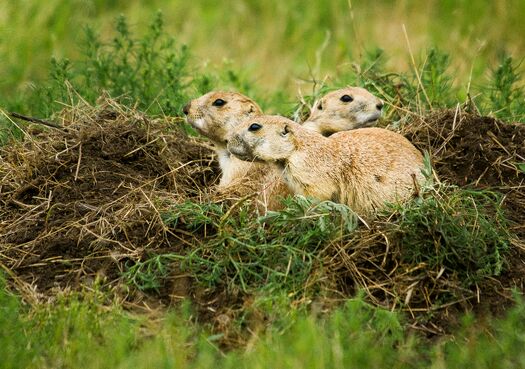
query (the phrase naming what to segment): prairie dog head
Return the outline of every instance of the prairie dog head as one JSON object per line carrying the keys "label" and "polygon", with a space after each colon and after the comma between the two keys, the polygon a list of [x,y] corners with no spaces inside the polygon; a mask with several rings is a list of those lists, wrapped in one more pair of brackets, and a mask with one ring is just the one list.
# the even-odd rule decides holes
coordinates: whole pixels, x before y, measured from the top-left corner
{"label": "prairie dog head", "polygon": [[247,161],[279,162],[287,159],[296,149],[296,144],[294,138],[294,130],[297,129],[298,124],[286,118],[278,116],[261,116],[249,120],[243,123],[231,137],[228,143],[228,151],[240,159]]}
{"label": "prairie dog head", "polygon": [[182,109],[187,118],[187,122],[190,124],[202,134],[217,144],[225,146],[229,136],[242,121],[262,114],[260,107],[251,99],[239,93],[218,91],[213,91],[191,101]]}
{"label": "prairie dog head", "polygon": [[303,124],[304,127],[318,132],[325,136],[329,136],[334,133],[359,128],[374,126],[381,115],[381,111],[384,103],[364,88],[356,87],[347,87],[345,88],[333,91],[320,98],[314,105],[310,116]]}

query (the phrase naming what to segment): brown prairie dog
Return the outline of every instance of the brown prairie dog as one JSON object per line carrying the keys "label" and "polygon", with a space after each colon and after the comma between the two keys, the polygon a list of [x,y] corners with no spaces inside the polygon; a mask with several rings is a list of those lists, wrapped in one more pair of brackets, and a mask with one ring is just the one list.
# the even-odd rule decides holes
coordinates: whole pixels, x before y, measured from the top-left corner
{"label": "brown prairie dog", "polygon": [[259,170],[262,166],[261,164],[245,162],[231,156],[226,147],[229,134],[240,124],[243,120],[262,115],[262,111],[258,105],[251,99],[239,93],[219,91],[213,91],[189,102],[183,109],[184,113],[187,117],[187,122],[190,124],[203,135],[209,138],[214,145],[222,173],[219,185],[219,187],[226,187],[230,185],[238,179],[244,177],[247,173]]}
{"label": "brown prairie dog", "polygon": [[424,162],[421,153],[403,136],[391,131],[379,128],[366,128],[336,133],[329,138],[311,131],[288,119],[277,116],[260,116],[243,123],[229,140],[228,147],[231,153],[243,160],[255,160],[272,163],[282,172],[285,181],[293,193],[346,204],[358,213],[369,214],[382,207],[385,202],[396,202],[408,199],[414,191],[416,183],[424,180],[421,171]]}
{"label": "brown prairie dog", "polygon": [[222,174],[218,188],[219,194],[236,197],[242,197],[257,192],[259,203],[263,208],[275,209],[279,207],[279,197],[290,194],[279,173],[269,166],[263,163],[243,161],[230,154],[226,147],[230,135],[244,120],[263,115],[260,107],[251,99],[239,93],[218,91],[213,91],[189,102],[183,109],[189,123],[202,134],[210,139],[215,148]]}
{"label": "brown prairie dog", "polygon": [[380,118],[383,105],[382,101],[367,90],[359,87],[348,87],[333,91],[320,98],[313,106],[310,116],[302,125],[307,128],[320,133],[324,136],[329,136],[337,132],[375,126],[376,122]]}

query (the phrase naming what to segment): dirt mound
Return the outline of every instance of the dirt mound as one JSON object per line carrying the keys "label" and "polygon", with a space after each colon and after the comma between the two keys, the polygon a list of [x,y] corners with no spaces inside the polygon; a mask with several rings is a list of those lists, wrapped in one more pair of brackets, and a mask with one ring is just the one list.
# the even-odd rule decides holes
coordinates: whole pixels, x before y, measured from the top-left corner
{"label": "dirt mound", "polygon": [[410,126],[406,127],[405,135],[420,149],[428,151],[431,155],[433,166],[440,178],[458,186],[468,187],[480,189],[492,189],[505,194],[504,203],[508,218],[514,222],[513,230],[520,238],[525,239],[525,123],[505,123],[489,117],[483,117],[467,113],[460,110],[449,110],[432,114],[414,121]]}
{"label": "dirt mound", "polygon": [[[150,306],[190,296],[195,303],[202,319],[219,325],[218,330],[228,331],[217,322],[243,314],[253,297],[224,287],[202,289],[174,258],[156,265],[154,257],[169,254],[183,255],[215,236],[205,227],[185,229],[183,222],[207,224],[208,219],[181,218],[178,225],[168,227],[163,215],[168,207],[191,200],[196,207],[218,205],[208,197],[219,173],[211,149],[201,140],[191,138],[180,129],[162,120],[154,120],[106,99],[98,107],[80,106],[65,110],[59,117],[63,128],[33,132],[22,141],[0,149],[0,264],[28,300],[52,296],[55,289],[80,289],[97,281],[131,304],[146,298]],[[386,217],[374,221],[352,234],[348,240],[328,242],[319,255],[322,269],[326,272],[337,299],[346,298],[362,288],[373,303],[391,308],[403,306],[415,319],[417,312],[432,310],[437,300],[447,295],[452,307],[480,297],[480,290],[489,301],[485,304],[489,309],[501,307],[501,296],[509,297],[511,286],[523,286],[524,257],[517,249],[506,274],[473,290],[464,290],[454,271],[405,261],[402,239],[407,232],[391,228],[392,218]],[[459,112],[446,111],[418,120],[404,132],[419,148],[430,152],[439,178],[455,184],[498,191],[505,195],[504,208],[513,222],[513,229],[523,241],[525,218],[525,177],[517,164],[525,162],[525,126],[508,124]],[[139,288],[123,286],[123,274],[135,267],[144,267],[141,278],[148,278],[148,267],[164,273],[163,284],[152,289],[155,293],[141,293]],[[439,314],[449,314],[449,308],[430,314],[437,318],[420,326],[432,333],[442,333]],[[233,208],[225,208],[219,223],[231,216]],[[135,287],[153,282],[147,280],[133,281]],[[227,339],[235,341],[239,337],[226,335]],[[461,296],[452,302],[451,295]],[[206,259],[211,252],[204,250]]]}
{"label": "dirt mound", "polygon": [[[517,236],[507,258],[508,264],[500,277],[487,281],[478,287],[475,299],[478,303],[468,307],[480,312],[502,313],[511,302],[513,288],[525,291],[525,165],[525,123],[506,123],[490,117],[484,117],[458,110],[448,110],[437,112],[414,120],[411,125],[406,126],[403,133],[420,149],[430,153],[434,169],[441,180],[466,188],[494,191],[503,194],[502,205],[506,217],[511,223],[509,228]],[[435,324],[439,325],[439,320],[448,321],[453,320],[456,315],[452,310],[460,310],[457,305],[447,310],[446,314],[437,315]]]}
{"label": "dirt mound", "polygon": [[458,110],[435,113],[415,123],[408,131],[409,139],[422,149],[430,151],[432,155],[434,167],[441,176],[460,186],[471,185],[479,187],[509,187],[523,185],[525,181],[525,172],[518,167],[518,163],[525,163],[525,124],[519,123],[505,123],[489,117],[482,117],[467,113]]}
{"label": "dirt mound", "polygon": [[166,121],[149,119],[143,115],[123,107],[110,100],[104,100],[99,107],[81,106],[65,110],[60,117],[64,130],[55,129],[26,137],[25,141],[2,148],[0,170],[2,181],[0,188],[0,251],[4,267],[16,274],[21,281],[31,284],[40,292],[56,287],[74,286],[103,275],[110,281],[118,278],[127,260],[138,261],[148,252],[165,248],[176,249],[182,242],[174,238],[164,225],[158,211],[164,198],[168,203],[181,202],[190,199],[199,200],[217,177],[218,170],[213,164],[212,152],[203,142],[190,138],[179,127],[170,128]]}

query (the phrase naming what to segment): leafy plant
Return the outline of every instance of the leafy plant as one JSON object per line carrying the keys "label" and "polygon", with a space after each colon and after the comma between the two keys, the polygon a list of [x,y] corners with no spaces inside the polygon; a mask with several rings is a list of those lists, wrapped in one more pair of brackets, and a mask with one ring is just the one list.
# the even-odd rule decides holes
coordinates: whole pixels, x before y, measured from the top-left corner
{"label": "leafy plant", "polygon": [[[188,202],[176,206],[168,213],[164,215],[164,220],[171,227],[194,231],[206,235],[205,242],[199,242],[185,254],[167,254],[159,255],[129,269],[126,275],[131,282],[140,287],[157,285],[150,282],[149,275],[160,275],[162,261],[178,261],[183,269],[188,270],[199,281],[209,286],[224,284],[231,290],[254,291],[260,288],[284,290],[294,294],[304,291],[306,281],[312,278],[312,274],[319,265],[320,248],[336,237],[343,237],[357,228],[357,217],[348,207],[327,201],[321,202],[301,197],[296,197],[284,200],[284,209],[253,219],[248,204],[240,208],[234,216],[217,205],[201,205]],[[137,279],[136,274],[138,269],[146,275]],[[151,266],[156,272],[150,274]],[[148,281],[145,285],[142,280]]]}
{"label": "leafy plant", "polygon": [[520,65],[515,63],[512,57],[506,54],[501,54],[499,61],[499,65],[491,71],[490,78],[489,94],[486,103],[486,109],[496,117],[505,120],[522,121],[525,117],[525,104],[523,104],[525,97],[525,93],[520,83],[522,78],[519,69]]}

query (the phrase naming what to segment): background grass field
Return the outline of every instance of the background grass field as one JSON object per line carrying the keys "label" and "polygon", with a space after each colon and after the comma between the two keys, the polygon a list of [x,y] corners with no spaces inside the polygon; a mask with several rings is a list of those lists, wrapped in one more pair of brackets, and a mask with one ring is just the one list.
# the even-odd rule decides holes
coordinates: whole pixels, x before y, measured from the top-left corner
{"label": "background grass field", "polygon": [[[11,110],[44,118],[56,118],[61,109],[85,99],[94,105],[103,91],[152,116],[178,116],[187,100],[215,88],[235,89],[254,97],[267,111],[297,117],[305,114],[313,98],[327,89],[350,84],[364,85],[387,102],[384,120],[397,129],[413,118],[444,108],[461,107],[510,122],[525,121],[522,59],[525,54],[525,2],[447,1],[250,1],[221,3],[205,0],[192,1],[0,0],[0,140],[7,145],[24,134],[6,114]],[[210,232],[205,243],[194,245],[194,251],[184,255],[166,252],[141,259],[121,274],[128,287],[155,296],[167,275],[170,262],[181,259],[190,274],[208,289],[224,282],[230,290],[253,294],[253,298],[228,329],[242,333],[242,344],[223,347],[224,333],[217,333],[217,326],[200,323],[191,302],[167,309],[124,309],[118,293],[106,290],[99,280],[79,291],[60,291],[52,296],[31,301],[27,296],[38,296],[37,291],[17,290],[17,276],[0,261],[4,276],[0,277],[0,367],[58,367],[303,368],[504,368],[525,366],[522,289],[516,285],[514,306],[496,317],[486,311],[475,315],[460,313],[451,335],[429,338],[417,330],[402,309],[390,311],[372,304],[365,293],[329,307],[311,302],[331,289],[323,270],[318,270],[323,239],[341,240],[357,226],[347,208],[332,205],[310,209],[311,204],[301,199],[289,202],[286,211],[253,221],[246,212],[224,222],[225,208],[186,202],[162,217],[168,227]],[[429,265],[437,274],[444,265],[465,288],[475,289],[479,280],[495,278],[508,263],[509,229],[499,207],[501,196],[492,192],[443,188],[436,184],[422,201],[396,209],[385,219],[383,232],[405,237],[406,259],[414,265]],[[458,247],[432,254],[432,238],[448,237]],[[243,250],[250,250],[242,263],[236,259]],[[465,214],[460,227],[457,223],[456,213]],[[525,162],[511,164],[525,172]]]}
{"label": "background grass field", "polygon": [[460,83],[467,84],[471,74],[475,82],[484,73],[487,65],[494,65],[500,52],[508,52],[520,58],[525,47],[523,36],[525,32],[522,16],[525,12],[525,4],[519,0],[500,2],[470,1],[378,1],[372,2],[340,0],[303,2],[296,0],[285,2],[271,0],[263,3],[255,1],[234,1],[219,5],[212,1],[121,1],[51,0],[46,2],[32,1],[21,2],[5,0],[1,3],[0,29],[2,68],[2,92],[13,92],[13,88],[26,88],[37,79],[46,76],[49,56],[74,58],[79,55],[85,25],[91,25],[104,37],[110,37],[114,18],[123,13],[129,20],[133,31],[143,32],[159,8],[164,12],[166,29],[179,43],[189,45],[194,56],[191,64],[198,68],[243,70],[254,81],[269,93],[282,89],[293,94],[310,79],[336,75],[338,70],[350,68],[351,62],[360,62],[366,52],[378,47],[384,50],[389,57],[388,70],[405,71],[409,68],[408,50],[403,27],[404,25],[414,53],[417,57],[432,46],[454,56],[452,66]]}

